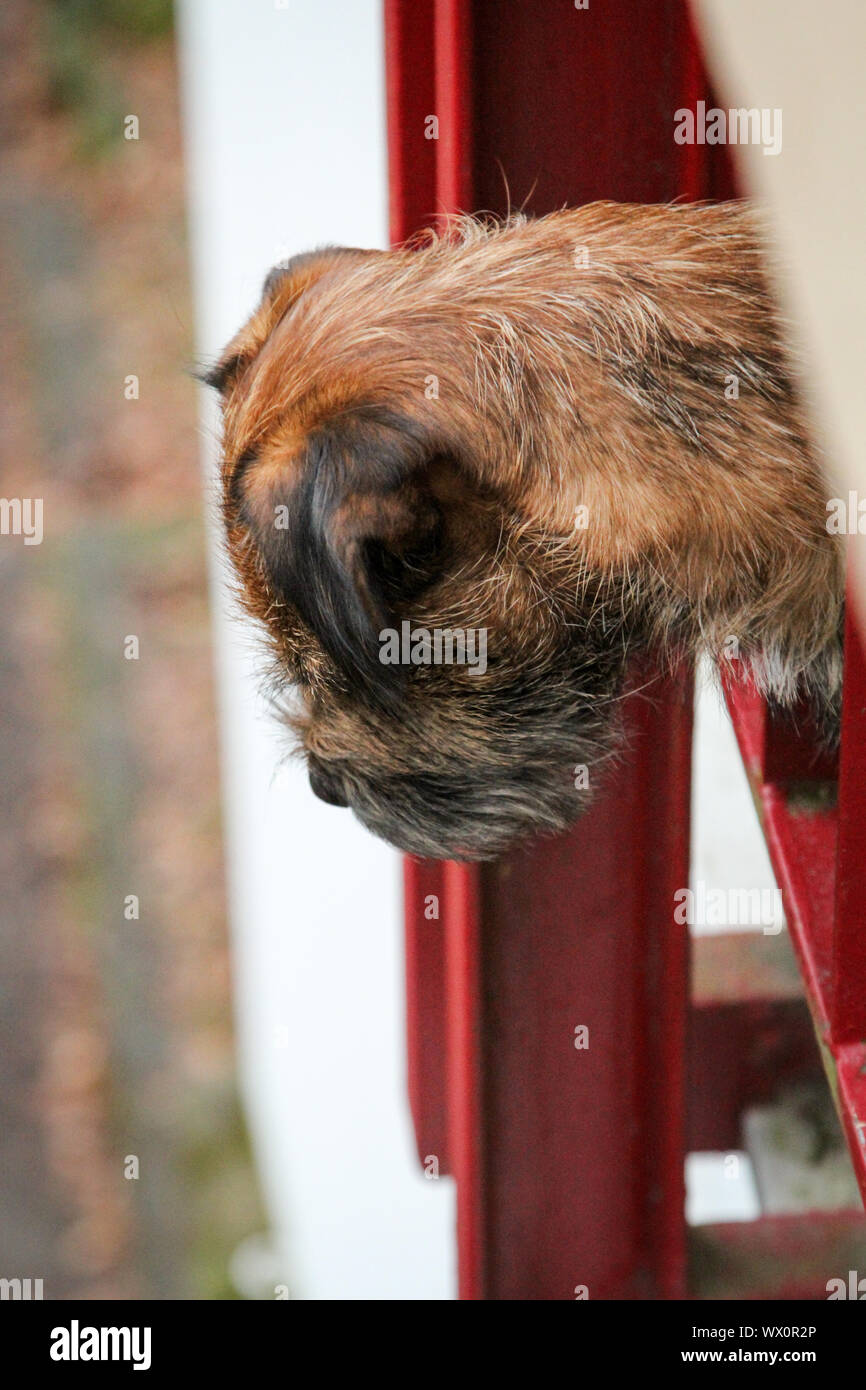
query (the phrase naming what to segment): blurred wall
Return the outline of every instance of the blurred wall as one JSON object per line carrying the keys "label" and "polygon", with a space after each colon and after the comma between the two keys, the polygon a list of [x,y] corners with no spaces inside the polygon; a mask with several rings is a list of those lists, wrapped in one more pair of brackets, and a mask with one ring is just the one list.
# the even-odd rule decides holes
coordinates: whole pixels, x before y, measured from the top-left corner
{"label": "blurred wall", "polygon": [[[714,77],[721,105],[777,109],[782,113],[783,142],[779,156],[765,157],[757,146],[742,145],[737,152],[746,184],[767,209],[782,257],[778,284],[800,333],[805,355],[804,383],[818,433],[827,449],[828,465],[844,498],[850,488],[866,499],[866,394],[863,389],[863,323],[866,316],[866,273],[863,256],[866,190],[862,172],[866,147],[866,89],[862,75],[866,58],[866,6],[862,0],[834,0],[827,6],[805,0],[698,0],[695,9],[708,66]],[[866,612],[866,547],[860,537],[850,546],[862,614]]]}
{"label": "blurred wall", "polygon": [[[344,812],[315,800],[300,765],[275,771],[285,745],[257,690],[257,655],[249,628],[233,617],[215,547],[214,572],[226,819],[242,1077],[277,1247],[272,1276],[301,1298],[445,1298],[453,1295],[453,1194],[449,1180],[425,1181],[415,1160],[406,1097],[399,858]],[[212,360],[256,303],[265,271],[279,259],[323,242],[386,245],[386,179],[382,20],[378,0],[288,0],[183,0],[179,14],[199,350]],[[204,403],[204,457],[209,478],[217,456],[215,402]]]}

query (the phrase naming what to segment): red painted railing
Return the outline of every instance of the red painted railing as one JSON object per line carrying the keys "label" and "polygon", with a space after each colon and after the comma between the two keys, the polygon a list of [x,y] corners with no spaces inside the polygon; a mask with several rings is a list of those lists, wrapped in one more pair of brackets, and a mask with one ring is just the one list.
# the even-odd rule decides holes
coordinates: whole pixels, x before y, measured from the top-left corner
{"label": "red painted railing", "polygon": [[[679,1297],[702,1292],[800,1296],[818,1292],[808,1259],[817,1243],[841,1263],[863,1231],[856,1213],[808,1222],[794,1218],[707,1229],[689,1243],[684,1214],[684,1157],[689,1150],[735,1146],[743,1107],[770,1094],[773,1080],[815,1072],[817,1055],[803,1001],[762,991],[760,977],[734,992],[716,975],[700,995],[691,984],[689,931],[673,921],[674,891],[688,883],[691,719],[691,673],[683,672],[626,701],[629,753],[598,793],[591,811],[571,832],[480,867],[405,861],[409,1091],[420,1156],[456,1178],[461,1298]],[[585,10],[524,0],[386,0],[392,239],[398,242],[454,211],[507,210],[509,199],[537,213],[602,197],[634,202],[733,195],[735,180],[724,148],[675,145],[672,113],[709,95],[698,48],[682,0],[639,5],[617,0]],[[850,633],[839,809],[792,810],[776,767],[803,756],[802,742],[766,725],[764,710],[741,691],[730,699],[734,720],[759,802],[811,1005],[861,1181],[863,1157],[866,932],[862,931],[866,780],[862,775],[866,697],[862,659]],[[574,1047],[579,1027],[588,1028],[589,1048]]]}
{"label": "red painted railing", "polygon": [[801,736],[791,721],[773,724],[756,694],[733,685],[727,689],[728,705],[761,817],[774,871],[784,899],[789,930],[798,957],[825,1065],[835,1094],[861,1191],[866,1195],[866,869],[866,672],[861,641],[849,608],[846,629],[842,738],[838,770],[829,766],[810,738]]}

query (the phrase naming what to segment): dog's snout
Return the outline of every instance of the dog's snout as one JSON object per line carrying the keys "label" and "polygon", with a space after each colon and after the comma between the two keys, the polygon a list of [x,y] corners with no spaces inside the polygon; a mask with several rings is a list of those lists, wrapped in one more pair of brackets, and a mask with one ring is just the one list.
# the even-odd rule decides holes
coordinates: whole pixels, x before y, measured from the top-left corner
{"label": "dog's snout", "polygon": [[309,761],[309,780],[312,791],[319,799],[328,804],[341,807],[348,807],[348,802],[344,791],[341,777],[334,770],[327,767],[319,761],[311,757]]}

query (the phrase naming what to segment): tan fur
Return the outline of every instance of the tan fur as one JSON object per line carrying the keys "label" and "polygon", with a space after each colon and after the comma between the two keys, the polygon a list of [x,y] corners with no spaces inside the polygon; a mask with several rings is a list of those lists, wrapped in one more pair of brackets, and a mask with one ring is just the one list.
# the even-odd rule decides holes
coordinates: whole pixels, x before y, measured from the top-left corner
{"label": "tan fur", "polygon": [[[551,682],[563,678],[562,712],[578,698],[561,665],[582,660],[581,629],[600,674],[587,736],[601,759],[610,748],[599,706],[615,699],[628,651],[653,646],[668,653],[737,651],[734,673],[753,673],[767,693],[786,703],[805,693],[832,709],[840,684],[841,555],[825,527],[827,488],[820,475],[762,271],[762,238],[755,214],[744,204],[672,207],[599,204],[503,226],[466,221],[426,246],[383,253],[328,250],[292,261],[223,356],[225,525],[248,609],[267,627],[280,672],[307,692],[299,727],[306,747],[373,827],[422,852],[473,855],[499,849],[515,832],[564,824],[563,788],[524,806],[507,835],[493,811],[488,835],[479,798],[470,798],[480,829],[469,842],[438,835],[419,805],[417,836],[411,829],[411,779],[447,756],[448,777],[461,758],[472,777],[489,779],[487,806],[512,797],[531,753],[515,729],[513,748],[491,749],[490,736],[509,741],[519,682],[549,662]],[[388,613],[432,626],[488,627],[496,668],[483,687],[503,718],[495,735],[480,723],[478,690],[465,671],[413,671],[399,702],[386,713],[354,686],[345,661],[335,663],[273,576],[281,554],[262,530],[274,505],[295,506],[308,479],[312,442],[322,439],[317,463],[344,492],[330,504],[326,550],[357,586],[360,608],[379,621],[383,579],[367,574],[370,541],[389,554]],[[407,807],[396,830],[371,806],[376,790],[403,776]],[[434,574],[410,557],[413,537],[437,536],[445,532]],[[408,452],[398,483],[372,483],[377,456],[398,457],[403,440]],[[725,398],[734,377],[740,398]]]}

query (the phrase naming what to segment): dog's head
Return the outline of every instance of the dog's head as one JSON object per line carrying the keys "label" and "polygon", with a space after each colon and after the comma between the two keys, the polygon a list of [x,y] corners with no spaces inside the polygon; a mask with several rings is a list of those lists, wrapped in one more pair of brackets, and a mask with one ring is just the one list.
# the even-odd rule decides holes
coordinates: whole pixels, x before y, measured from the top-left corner
{"label": "dog's head", "polygon": [[539,522],[530,482],[544,462],[534,455],[544,432],[544,392],[510,327],[497,318],[495,289],[473,276],[470,247],[464,263],[436,247],[386,252],[327,249],[296,258],[269,274],[259,306],[208,378],[222,394],[224,421],[223,507],[229,550],[248,610],[265,625],[279,681],[299,693],[288,719],[306,755],[312,787],[324,800],[351,807],[366,826],[402,849],[432,857],[485,858],[528,831],[561,829],[579,813],[599,759],[609,747],[612,700],[622,680],[623,656],[603,586],[588,575],[575,594],[573,557],[563,563],[564,539]]}

